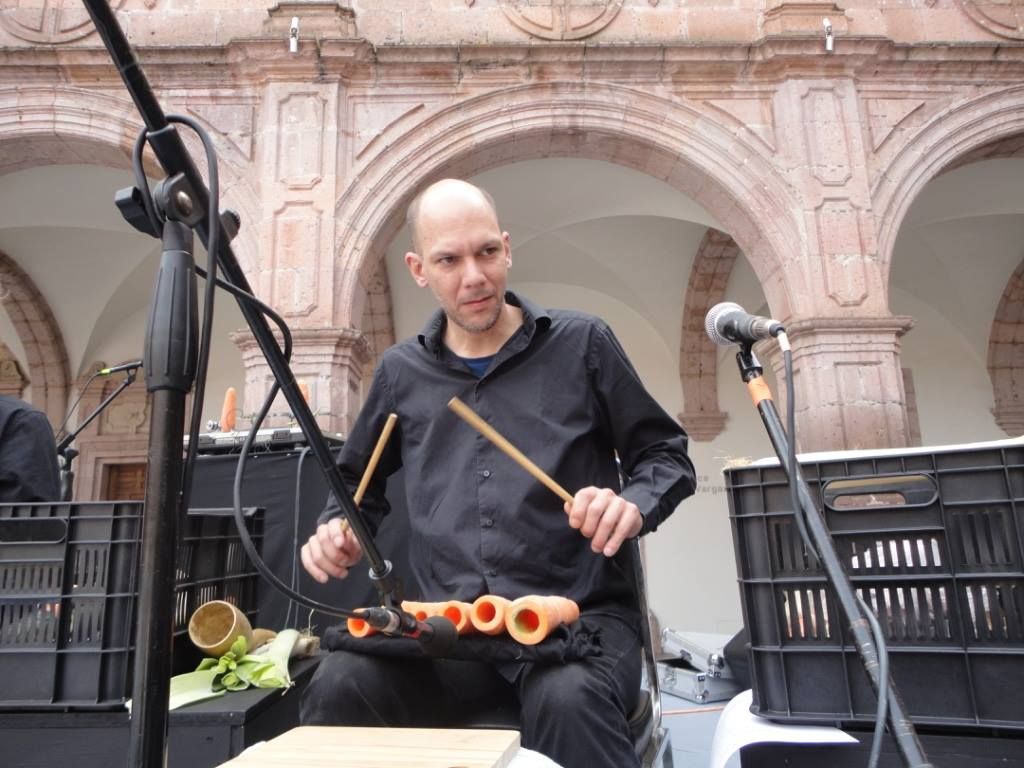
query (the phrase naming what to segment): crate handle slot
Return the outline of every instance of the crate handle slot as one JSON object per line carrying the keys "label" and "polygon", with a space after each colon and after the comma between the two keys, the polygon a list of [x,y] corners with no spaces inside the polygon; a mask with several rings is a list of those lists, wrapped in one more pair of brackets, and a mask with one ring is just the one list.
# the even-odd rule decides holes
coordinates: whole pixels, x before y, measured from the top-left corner
{"label": "crate handle slot", "polygon": [[61,544],[66,541],[68,526],[66,520],[59,518],[8,518],[0,520],[0,543],[5,544],[39,543],[48,544]]}
{"label": "crate handle slot", "polygon": [[924,507],[932,504],[938,499],[938,490],[933,478],[924,474],[911,474],[909,475],[875,476],[860,478],[847,478],[828,481],[822,491],[824,503],[830,509],[838,512],[865,511],[898,507]]}

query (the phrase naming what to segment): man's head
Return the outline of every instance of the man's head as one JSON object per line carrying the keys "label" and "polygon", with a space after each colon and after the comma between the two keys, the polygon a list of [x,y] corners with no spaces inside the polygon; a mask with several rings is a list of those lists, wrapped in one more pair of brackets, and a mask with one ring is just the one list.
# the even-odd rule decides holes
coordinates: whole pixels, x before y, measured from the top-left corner
{"label": "man's head", "polygon": [[484,191],[467,182],[447,178],[426,188],[410,205],[407,218],[414,249],[406,254],[405,260],[415,281],[422,287],[430,287],[450,321],[466,332],[477,334],[491,330],[500,318],[504,305],[504,295],[511,258],[510,237],[500,229],[493,199]]}

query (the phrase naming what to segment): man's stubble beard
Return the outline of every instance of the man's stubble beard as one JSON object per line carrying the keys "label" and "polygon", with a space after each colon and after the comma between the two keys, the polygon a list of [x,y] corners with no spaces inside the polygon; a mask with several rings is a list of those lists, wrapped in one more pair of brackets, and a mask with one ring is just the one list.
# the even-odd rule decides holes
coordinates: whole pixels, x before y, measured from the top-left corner
{"label": "man's stubble beard", "polygon": [[495,311],[492,316],[482,323],[470,323],[461,320],[456,312],[450,315],[453,322],[463,330],[469,333],[484,333],[490,330],[496,325],[500,318],[505,304],[503,296],[498,302]]}

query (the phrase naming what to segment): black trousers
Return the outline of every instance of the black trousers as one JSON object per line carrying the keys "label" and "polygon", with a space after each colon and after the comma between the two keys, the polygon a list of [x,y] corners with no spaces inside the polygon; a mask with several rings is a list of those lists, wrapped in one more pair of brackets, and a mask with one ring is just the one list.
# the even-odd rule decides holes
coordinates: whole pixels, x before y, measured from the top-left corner
{"label": "black trousers", "polygon": [[565,768],[628,768],[639,766],[627,721],[637,703],[641,678],[641,645],[636,629],[617,617],[588,615],[588,621],[601,625],[602,655],[566,664],[525,664],[511,683],[492,663],[447,659],[396,658],[337,651],[323,659],[301,700],[301,722],[305,725],[388,726],[397,727],[458,727],[480,712],[519,706],[522,746],[545,755]]}

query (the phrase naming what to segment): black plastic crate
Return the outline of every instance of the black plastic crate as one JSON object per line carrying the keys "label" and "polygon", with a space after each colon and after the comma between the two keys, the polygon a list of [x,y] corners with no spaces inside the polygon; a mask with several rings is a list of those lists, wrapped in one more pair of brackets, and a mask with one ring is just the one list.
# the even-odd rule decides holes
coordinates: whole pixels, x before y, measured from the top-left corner
{"label": "black plastic crate", "polygon": [[[938,449],[824,454],[801,461],[802,471],[856,592],[875,610],[887,641],[893,678],[912,720],[919,725],[1024,730],[1024,571],[1024,442],[1004,442]],[[786,477],[776,461],[725,470],[744,619],[752,645],[751,672],[755,713],[780,721],[850,723],[873,721],[877,702],[835,595],[819,563],[806,552],[795,523]]]}
{"label": "black plastic crate", "polygon": [[[8,505],[0,506],[0,669],[4,669],[4,685],[0,687],[0,709],[119,708],[131,694],[133,654],[143,505],[137,501]],[[232,516],[224,510],[196,510],[189,513],[179,527],[174,625],[174,674],[192,669],[200,657],[187,638],[187,621],[196,607],[211,599],[224,599],[241,607],[251,618],[256,615],[258,574],[245,557]],[[262,511],[248,511],[249,530],[257,544],[262,539]]]}

